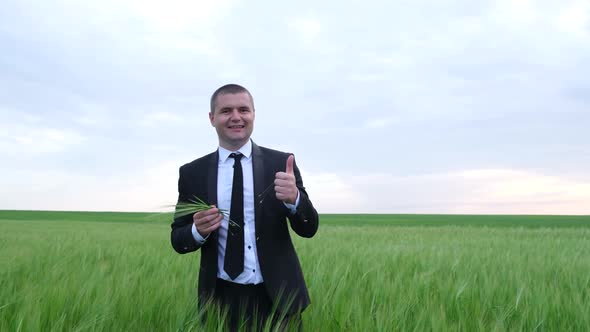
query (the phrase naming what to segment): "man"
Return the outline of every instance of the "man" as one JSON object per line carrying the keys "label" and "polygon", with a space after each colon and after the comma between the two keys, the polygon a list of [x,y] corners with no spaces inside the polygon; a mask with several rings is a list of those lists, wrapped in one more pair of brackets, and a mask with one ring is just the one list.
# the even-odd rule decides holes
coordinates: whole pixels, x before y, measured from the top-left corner
{"label": "man", "polygon": [[[300,173],[292,155],[258,146],[250,138],[254,127],[255,111],[252,95],[243,87],[232,83],[219,88],[212,94],[209,118],[218,135],[219,147],[216,151],[181,167],[178,186],[179,194],[178,203],[186,202],[197,197],[214,207],[194,214],[175,218],[172,224],[171,239],[173,249],[182,254],[201,249],[198,292],[200,306],[212,299],[229,312],[231,330],[235,330],[243,317],[250,326],[262,323],[270,317],[274,305],[283,319],[277,323],[294,322],[301,327],[300,314],[310,303],[309,297],[299,262],[290,237],[288,226],[298,235],[309,238],[315,236],[319,223],[318,215],[305,190]],[[224,210],[229,212],[229,218],[219,212]]]}

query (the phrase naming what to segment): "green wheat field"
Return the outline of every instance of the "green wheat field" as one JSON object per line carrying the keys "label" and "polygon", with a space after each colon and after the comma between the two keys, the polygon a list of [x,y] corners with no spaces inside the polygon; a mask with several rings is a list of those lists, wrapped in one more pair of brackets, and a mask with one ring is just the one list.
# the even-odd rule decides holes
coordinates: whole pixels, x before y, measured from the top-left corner
{"label": "green wheat field", "polygon": [[[293,236],[313,302],[303,315],[305,331],[590,331],[590,216],[394,215],[320,215],[320,230],[312,240]],[[170,246],[170,216],[142,213],[0,211],[0,331],[185,331],[220,330],[219,326],[202,325],[196,302],[199,252],[180,256]]]}

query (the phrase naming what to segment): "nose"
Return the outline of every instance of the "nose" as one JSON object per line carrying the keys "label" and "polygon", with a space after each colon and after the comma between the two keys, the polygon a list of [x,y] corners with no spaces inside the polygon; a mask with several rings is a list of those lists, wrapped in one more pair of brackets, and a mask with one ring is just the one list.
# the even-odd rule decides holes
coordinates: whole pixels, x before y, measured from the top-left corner
{"label": "nose", "polygon": [[240,114],[238,109],[233,109],[231,113],[230,120],[233,121],[240,121]]}

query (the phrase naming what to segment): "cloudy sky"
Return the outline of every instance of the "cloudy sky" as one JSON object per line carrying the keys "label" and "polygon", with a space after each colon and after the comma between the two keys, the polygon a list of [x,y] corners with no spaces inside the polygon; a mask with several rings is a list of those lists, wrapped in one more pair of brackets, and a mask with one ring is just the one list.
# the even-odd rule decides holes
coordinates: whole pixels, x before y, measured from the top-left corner
{"label": "cloudy sky", "polygon": [[254,96],[257,111],[253,140],[261,145],[294,153],[311,198],[320,213],[395,213],[590,214],[590,0],[508,0],[486,1],[450,0],[413,1],[301,1],[285,3],[272,1],[194,0],[3,0],[0,13],[0,209],[151,211],[176,202],[178,167],[217,148],[217,137],[207,118],[209,95],[220,85],[232,82],[247,86]]}

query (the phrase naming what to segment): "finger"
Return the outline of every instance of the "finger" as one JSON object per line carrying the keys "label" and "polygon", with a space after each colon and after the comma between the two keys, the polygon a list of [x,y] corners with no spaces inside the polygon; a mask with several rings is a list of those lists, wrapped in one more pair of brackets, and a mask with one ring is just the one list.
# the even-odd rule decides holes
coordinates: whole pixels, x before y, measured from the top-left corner
{"label": "finger", "polygon": [[207,210],[197,212],[194,216],[197,218],[201,218],[218,213],[219,210],[215,207],[214,207]]}
{"label": "finger", "polygon": [[286,186],[284,187],[276,187],[275,189],[275,193],[280,194],[278,195],[291,196],[296,190],[297,189],[289,186]]}
{"label": "finger", "polygon": [[204,229],[208,227],[221,221],[224,218],[221,216],[212,216],[200,220],[200,226]]}
{"label": "finger", "polygon": [[294,182],[290,180],[279,179],[275,179],[275,183],[274,181],[275,187],[279,186],[278,187],[294,186]]}
{"label": "finger", "polygon": [[220,217],[220,214],[216,213],[211,213],[213,214],[202,215],[194,220],[197,226],[205,224],[210,223],[214,220]]}
{"label": "finger", "polygon": [[199,222],[196,226],[199,233],[203,234],[207,234],[211,232],[213,230],[217,229],[221,223],[222,218],[218,217],[216,217],[211,220],[207,220],[203,219],[204,220],[199,220]]}
{"label": "finger", "polygon": [[208,234],[214,231],[220,227],[221,223],[221,222],[217,221],[219,222],[214,223],[210,226],[203,230],[203,232]]}
{"label": "finger", "polygon": [[213,207],[207,210],[203,211],[205,214],[206,215],[213,215],[218,214],[219,210],[217,207],[213,206]]}
{"label": "finger", "polygon": [[220,223],[223,219],[223,215],[219,214],[207,221],[206,225],[213,225],[217,223]]}
{"label": "finger", "polygon": [[278,198],[278,195],[283,194],[284,194],[286,190],[285,189],[284,187],[275,187],[275,192],[277,195]]}
{"label": "finger", "polygon": [[293,174],[289,174],[284,172],[279,172],[275,174],[275,179],[293,180],[293,181],[295,180],[295,176]]}
{"label": "finger", "polygon": [[202,219],[202,212],[200,211],[201,212],[194,213],[193,216],[193,222],[196,223],[197,223],[198,220]]}
{"label": "finger", "polygon": [[207,224],[208,220],[205,218],[199,218],[200,219],[196,219],[194,222],[197,227],[198,228],[196,229],[203,228],[203,226]]}
{"label": "finger", "polygon": [[293,175],[294,173],[294,155],[289,155],[288,159],[287,157],[286,168],[286,173],[289,174]]}
{"label": "finger", "polygon": [[275,178],[275,184],[278,182],[285,182],[293,184],[297,183],[296,182],[294,176],[290,175],[285,174],[287,173],[282,173],[286,175],[284,176],[280,176]]}

